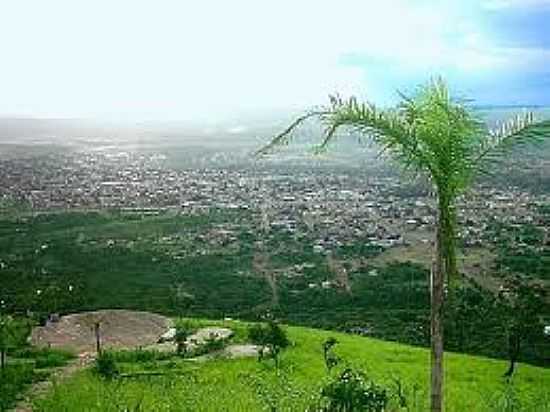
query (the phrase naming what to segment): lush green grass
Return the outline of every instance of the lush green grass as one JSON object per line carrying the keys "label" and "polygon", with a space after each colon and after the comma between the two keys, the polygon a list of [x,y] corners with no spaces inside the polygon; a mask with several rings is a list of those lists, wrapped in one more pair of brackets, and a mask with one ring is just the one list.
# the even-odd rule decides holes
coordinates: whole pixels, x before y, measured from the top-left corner
{"label": "lush green grass", "polygon": [[31,384],[37,381],[46,379],[50,373],[48,369],[65,365],[74,355],[68,352],[51,349],[43,349],[25,348],[9,354],[8,363],[3,371],[0,371],[0,411],[4,411],[13,406],[19,395]]}
{"label": "lush green grass", "polygon": [[29,347],[16,351],[12,356],[18,359],[33,360],[35,368],[40,369],[59,367],[65,365],[70,360],[75,358],[75,355],[71,352],[58,349],[40,348]]}
{"label": "lush green grass", "polygon": [[32,364],[11,364],[6,366],[4,370],[0,372],[0,411],[4,411],[13,406],[14,401],[18,395],[24,388],[35,380],[35,376]]}
{"label": "lush green grass", "polygon": [[[277,372],[271,362],[261,363],[254,359],[226,360],[220,359],[199,363],[179,358],[152,360],[145,363],[133,362],[122,362],[118,365],[124,373],[143,370],[165,372],[164,376],[103,380],[90,371],[84,371],[69,381],[55,387],[48,397],[35,403],[38,411],[170,411],[257,411],[266,410],[289,411],[304,411],[316,401],[321,387],[328,379],[323,362],[321,344],[328,336],[334,336],[340,341],[335,350],[348,363],[365,370],[370,378],[391,389],[396,378],[404,384],[411,412],[427,410],[430,354],[427,350],[372,339],[298,327],[289,327],[288,332],[294,346],[284,352],[281,370]],[[501,379],[507,365],[502,361],[450,353],[446,357],[446,390],[447,408],[451,411],[501,411],[510,410],[541,411],[550,410],[550,370],[520,364],[511,388]],[[230,322],[238,331],[238,341],[246,328],[239,322]],[[518,404],[521,409],[506,409],[506,404]]]}

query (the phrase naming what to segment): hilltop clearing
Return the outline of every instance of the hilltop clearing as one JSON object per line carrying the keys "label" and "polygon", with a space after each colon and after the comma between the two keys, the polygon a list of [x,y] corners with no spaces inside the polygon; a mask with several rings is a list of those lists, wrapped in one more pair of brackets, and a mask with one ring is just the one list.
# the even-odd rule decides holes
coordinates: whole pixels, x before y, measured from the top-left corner
{"label": "hilltop clearing", "polygon": [[34,328],[31,337],[31,344],[40,347],[53,347],[66,349],[79,354],[94,351],[96,344],[94,325],[99,323],[99,331],[102,348],[109,349],[136,348],[156,343],[161,335],[172,325],[172,321],[168,318],[153,313],[123,310],[102,310],[98,311],[73,314],[61,317],[58,322],[49,322],[46,326]]}

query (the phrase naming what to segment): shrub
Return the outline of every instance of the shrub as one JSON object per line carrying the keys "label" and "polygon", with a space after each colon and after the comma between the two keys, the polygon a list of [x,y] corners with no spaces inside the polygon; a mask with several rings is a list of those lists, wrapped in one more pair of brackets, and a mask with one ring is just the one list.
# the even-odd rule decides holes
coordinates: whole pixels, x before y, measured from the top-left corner
{"label": "shrub", "polygon": [[26,319],[17,319],[11,316],[0,313],[0,369],[4,369],[7,363],[7,353],[12,350],[24,346],[26,338],[30,332],[31,328],[30,322]]}
{"label": "shrub", "polygon": [[190,331],[184,327],[182,327],[178,326],[176,329],[176,333],[174,339],[175,342],[177,346],[177,354],[186,356],[185,355],[187,351],[187,345],[186,343],[187,339],[190,335]]}
{"label": "shrub", "polygon": [[333,348],[339,342],[333,337],[328,337],[322,345],[323,349],[323,356],[325,365],[327,370],[329,374],[333,368],[338,365],[341,359],[334,353]]}
{"label": "shrub", "polygon": [[378,412],[384,411],[389,401],[389,397],[386,389],[366,379],[365,374],[347,367],[339,376],[324,387],[321,392],[321,406],[318,410],[325,412],[350,412],[355,411]]}
{"label": "shrub", "polygon": [[95,362],[95,372],[102,377],[107,379],[111,379],[117,377],[119,373],[119,371],[115,360],[115,356],[111,353],[107,351],[102,351],[98,356]]}
{"label": "shrub", "polygon": [[485,405],[489,411],[502,412],[512,412],[528,410],[539,411],[547,411],[549,404],[543,393],[538,394],[538,396],[530,399],[530,402],[523,402],[519,395],[519,392],[515,386],[512,379],[506,380],[504,386],[500,389],[486,396]]}
{"label": "shrub", "polygon": [[227,339],[220,339],[216,337],[216,336],[212,334],[200,345],[196,347],[193,351],[191,355],[194,356],[199,356],[211,353],[220,351],[225,347],[227,343]]}
{"label": "shrub", "polygon": [[0,372],[0,411],[7,410],[12,407],[19,393],[28,385],[34,382],[35,376],[33,372],[33,368],[31,364],[12,364],[10,365],[6,365],[4,369]]}
{"label": "shrub", "polygon": [[226,341],[223,339],[219,339],[215,337],[217,336],[211,335],[205,340],[203,347],[204,351],[207,353],[218,351],[222,349],[226,346]]}

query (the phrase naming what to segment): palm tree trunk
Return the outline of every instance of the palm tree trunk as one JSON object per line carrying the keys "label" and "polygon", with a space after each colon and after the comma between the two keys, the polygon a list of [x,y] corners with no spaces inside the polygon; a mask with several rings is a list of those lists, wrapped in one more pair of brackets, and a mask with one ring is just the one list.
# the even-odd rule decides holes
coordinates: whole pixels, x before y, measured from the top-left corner
{"label": "palm tree trunk", "polygon": [[453,217],[448,198],[439,194],[439,205],[436,234],[435,256],[431,273],[431,412],[442,412],[444,402],[443,398],[444,372],[443,364],[444,360],[443,338],[443,312],[445,292],[445,276],[456,267],[456,263],[453,238],[454,234],[453,227]]}
{"label": "palm tree trunk", "polygon": [[442,412],[443,400],[443,327],[442,318],[444,294],[444,290],[443,255],[441,245],[441,231],[438,226],[436,240],[436,255],[431,274],[431,412]]}
{"label": "palm tree trunk", "polygon": [[511,378],[515,370],[516,363],[519,357],[520,350],[520,346],[521,338],[517,330],[512,330],[511,334],[510,334],[508,343],[509,347],[509,358],[510,362],[509,367],[505,374],[503,376],[506,378]]}

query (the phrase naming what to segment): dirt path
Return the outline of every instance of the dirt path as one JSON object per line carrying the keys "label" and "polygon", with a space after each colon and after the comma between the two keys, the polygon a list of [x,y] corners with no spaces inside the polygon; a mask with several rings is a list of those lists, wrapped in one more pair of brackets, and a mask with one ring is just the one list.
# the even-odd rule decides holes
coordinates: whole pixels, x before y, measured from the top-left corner
{"label": "dirt path", "polygon": [[330,270],[334,275],[337,282],[340,287],[343,288],[348,295],[351,295],[352,291],[349,278],[347,269],[344,266],[342,261],[338,261],[333,258],[329,255],[327,258],[327,264]]}
{"label": "dirt path", "polygon": [[83,353],[77,358],[71,361],[66,365],[62,367],[56,368],[46,380],[37,382],[31,385],[25,392],[22,400],[18,402],[16,406],[12,411],[15,412],[33,412],[32,405],[34,400],[44,397],[49,391],[55,382],[59,383],[71,377],[79,371],[91,365],[95,358],[95,353]]}
{"label": "dirt path", "polygon": [[256,272],[265,278],[271,290],[272,298],[271,305],[276,307],[279,303],[279,298],[277,280],[275,271],[269,269],[269,255],[265,253],[256,252],[253,258],[253,267]]}

